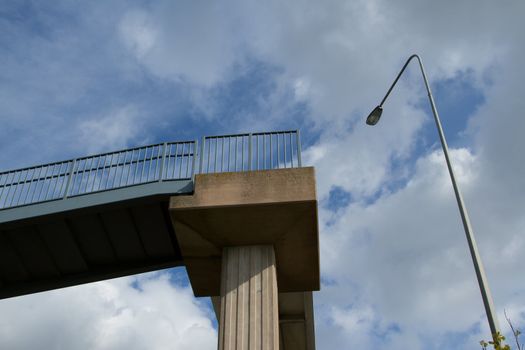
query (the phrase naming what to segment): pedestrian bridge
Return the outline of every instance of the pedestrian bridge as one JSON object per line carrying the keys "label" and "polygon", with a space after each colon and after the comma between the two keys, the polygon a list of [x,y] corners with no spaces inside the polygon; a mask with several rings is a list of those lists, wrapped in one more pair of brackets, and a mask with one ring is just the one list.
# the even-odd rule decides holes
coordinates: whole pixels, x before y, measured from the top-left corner
{"label": "pedestrian bridge", "polygon": [[[0,299],[176,266],[185,266],[195,295],[212,297],[217,316],[223,315],[222,326],[230,316],[230,302],[241,303],[241,299],[230,299],[229,293],[244,295],[246,283],[254,283],[254,300],[262,300],[252,305],[236,304],[239,312],[258,314],[278,321],[280,331],[262,331],[270,338],[277,333],[282,349],[314,349],[314,337],[312,291],[320,289],[316,193],[314,169],[302,167],[300,138],[297,130],[202,137],[200,141],[168,142],[24,168],[0,173]],[[226,259],[223,252],[233,252],[232,247],[239,247],[243,253],[254,251],[254,259],[262,259],[261,252],[270,247],[272,263],[264,259],[247,270],[243,270],[247,265],[233,255]],[[237,279],[239,291],[232,292],[224,283]],[[269,277],[267,264],[273,266],[273,284],[266,286]],[[278,316],[271,310],[278,299]],[[235,270],[224,272],[226,264]]]}
{"label": "pedestrian bridge", "polygon": [[168,213],[168,202],[172,195],[192,194],[195,175],[224,172],[239,172],[270,169],[301,167],[301,149],[298,131],[271,132],[203,137],[201,141],[187,141],[167,142],[29,167],[0,173],[0,299],[14,296],[164,268],[182,265],[181,255]]}

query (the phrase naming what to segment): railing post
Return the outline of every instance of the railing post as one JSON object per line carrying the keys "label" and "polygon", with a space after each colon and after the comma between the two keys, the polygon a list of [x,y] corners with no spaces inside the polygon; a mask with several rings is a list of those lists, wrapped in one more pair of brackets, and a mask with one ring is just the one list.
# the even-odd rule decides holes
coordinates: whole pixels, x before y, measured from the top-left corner
{"label": "railing post", "polygon": [[63,199],[66,199],[67,198],[70,185],[71,184],[75,169],[75,164],[76,166],[77,159],[74,159],[72,162],[71,170],[67,181],[65,190],[64,194]]}
{"label": "railing post", "polygon": [[160,166],[159,177],[159,182],[162,182],[163,178],[164,162],[165,164],[167,146],[167,142],[166,141],[163,145],[163,151],[162,158]]}
{"label": "railing post", "polygon": [[299,168],[302,167],[301,156],[301,147],[300,136],[300,132],[299,130],[300,129],[296,130],[296,134],[297,148],[298,166]]}
{"label": "railing post", "polygon": [[192,173],[191,177],[193,182],[194,182],[195,176],[195,159],[197,155],[198,144],[198,140],[196,139],[195,139],[193,144],[193,148],[192,165]]}
{"label": "railing post", "polygon": [[252,133],[249,134],[248,143],[248,170],[251,170],[252,168]]}
{"label": "railing post", "polygon": [[202,141],[199,154],[198,153],[199,161],[199,173],[203,173],[203,167],[204,155],[205,139],[207,138],[203,137],[202,136]]}

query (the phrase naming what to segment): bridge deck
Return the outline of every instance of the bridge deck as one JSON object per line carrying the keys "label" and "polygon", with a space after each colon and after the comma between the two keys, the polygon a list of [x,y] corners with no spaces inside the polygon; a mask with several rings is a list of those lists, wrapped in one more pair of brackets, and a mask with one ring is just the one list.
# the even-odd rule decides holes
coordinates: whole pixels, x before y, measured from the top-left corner
{"label": "bridge deck", "polygon": [[293,167],[301,167],[300,140],[297,131],[275,132],[204,137],[199,148],[196,141],[164,143],[91,156],[0,173],[0,298],[4,298],[165,268],[183,264],[175,233],[169,219],[168,202],[171,196],[193,193],[193,178],[196,173],[232,172]]}

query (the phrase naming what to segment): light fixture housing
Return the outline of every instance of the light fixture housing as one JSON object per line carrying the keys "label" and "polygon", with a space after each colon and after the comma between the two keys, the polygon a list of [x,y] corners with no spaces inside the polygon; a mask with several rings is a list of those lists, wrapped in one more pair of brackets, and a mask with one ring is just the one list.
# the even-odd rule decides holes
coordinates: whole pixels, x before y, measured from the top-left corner
{"label": "light fixture housing", "polygon": [[374,109],[369,115],[366,120],[366,124],[368,125],[372,125],[372,126],[378,123],[379,120],[383,111],[382,107],[380,106],[378,106],[374,108]]}

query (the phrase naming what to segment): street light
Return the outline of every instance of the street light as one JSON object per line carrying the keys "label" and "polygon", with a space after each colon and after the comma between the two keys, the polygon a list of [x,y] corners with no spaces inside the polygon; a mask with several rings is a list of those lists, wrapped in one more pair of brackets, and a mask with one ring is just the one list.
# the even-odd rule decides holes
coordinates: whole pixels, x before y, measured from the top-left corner
{"label": "street light", "polygon": [[380,104],[367,116],[366,124],[374,126],[379,120],[383,111],[382,107],[385,101],[398,81],[400,77],[412,59],[417,58],[428,95],[431,107],[440,138],[443,151],[458,205],[475,270],[486,313],[489,325],[493,338],[499,333],[499,326],[487,280],[479,254],[467,211],[465,207],[463,199],[457,184],[448,153],[448,147],[431,91],[422,62],[419,56],[414,53],[406,62]]}

